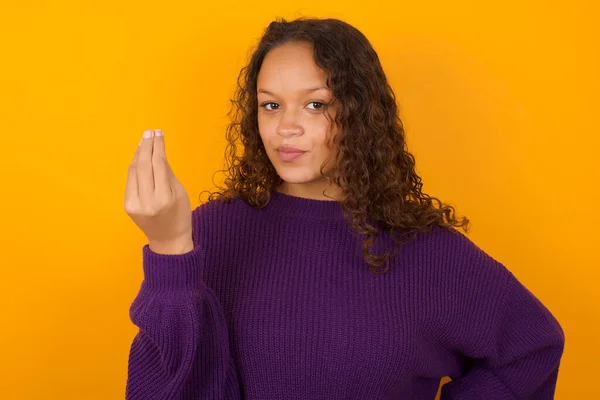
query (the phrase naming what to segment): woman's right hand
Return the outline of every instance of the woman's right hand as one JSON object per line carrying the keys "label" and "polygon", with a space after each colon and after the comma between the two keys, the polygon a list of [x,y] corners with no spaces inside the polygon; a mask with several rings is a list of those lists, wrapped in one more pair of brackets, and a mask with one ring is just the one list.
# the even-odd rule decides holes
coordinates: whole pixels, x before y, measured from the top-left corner
{"label": "woman's right hand", "polygon": [[149,246],[152,251],[163,254],[182,254],[193,250],[194,246],[192,236],[192,212],[189,199],[184,187],[174,175],[166,158],[164,136],[161,130],[147,130],[136,151],[132,162],[129,167],[124,202],[126,212],[147,237]]}

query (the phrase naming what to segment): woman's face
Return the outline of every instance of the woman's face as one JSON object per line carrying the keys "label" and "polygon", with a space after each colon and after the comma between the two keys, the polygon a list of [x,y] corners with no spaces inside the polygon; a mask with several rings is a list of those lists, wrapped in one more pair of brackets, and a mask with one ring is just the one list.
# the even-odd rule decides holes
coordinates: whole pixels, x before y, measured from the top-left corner
{"label": "woman's face", "polygon": [[[284,182],[278,190],[285,193],[307,198],[324,199],[322,191],[330,185],[319,171],[321,166],[329,156],[331,151],[326,144],[337,131],[329,129],[331,125],[325,114],[326,108],[333,119],[336,109],[324,106],[331,101],[333,94],[326,86],[326,73],[314,63],[312,44],[295,42],[282,45],[271,50],[265,57],[257,78],[258,120],[259,132],[269,159]],[[277,149],[284,145],[293,146],[303,153],[289,154]],[[335,164],[332,159],[322,172],[327,175]],[[328,195],[335,195],[331,190]]]}

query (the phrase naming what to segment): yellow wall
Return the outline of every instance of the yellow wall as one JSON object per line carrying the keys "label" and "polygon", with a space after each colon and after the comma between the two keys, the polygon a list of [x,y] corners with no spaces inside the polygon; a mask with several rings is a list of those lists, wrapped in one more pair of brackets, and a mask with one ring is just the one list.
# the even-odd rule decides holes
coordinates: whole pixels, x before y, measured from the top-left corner
{"label": "yellow wall", "polygon": [[591,0],[553,1],[391,1],[387,4],[368,2],[311,2],[87,1],[20,2],[8,0],[0,4],[0,87],[2,251],[0,374],[3,399],[123,399],[128,349],[137,329],[129,322],[128,309],[142,281],[141,248],[146,239],[123,211],[126,170],[144,129],[163,128],[172,167],[187,189],[194,207],[202,190],[212,188],[211,176],[222,164],[226,115],[237,75],[252,45],[273,17],[307,15],[340,17],[360,28],[373,42],[399,98],[411,148],[428,192],[454,204],[474,222],[470,238],[514,272],[555,314],[566,330],[567,345],[557,389],[557,399],[585,399],[596,393],[600,370],[599,251],[599,180],[598,77],[598,30]]}

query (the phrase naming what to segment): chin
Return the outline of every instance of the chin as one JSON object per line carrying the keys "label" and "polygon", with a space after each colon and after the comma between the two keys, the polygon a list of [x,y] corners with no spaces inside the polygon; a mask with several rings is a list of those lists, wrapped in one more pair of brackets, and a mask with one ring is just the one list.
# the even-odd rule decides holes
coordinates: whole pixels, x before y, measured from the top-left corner
{"label": "chin", "polygon": [[293,184],[304,183],[308,183],[313,181],[318,178],[310,171],[299,169],[293,171],[291,170],[286,170],[286,168],[281,168],[276,170],[281,179],[287,183]]}

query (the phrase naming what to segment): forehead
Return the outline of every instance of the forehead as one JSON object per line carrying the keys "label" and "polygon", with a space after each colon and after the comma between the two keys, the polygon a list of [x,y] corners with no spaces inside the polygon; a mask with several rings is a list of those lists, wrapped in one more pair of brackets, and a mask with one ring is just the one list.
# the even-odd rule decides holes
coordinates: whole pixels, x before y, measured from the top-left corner
{"label": "forehead", "polygon": [[326,73],[316,65],[313,55],[313,48],[311,44],[299,42],[285,44],[277,47],[269,51],[264,59],[259,72],[257,80],[258,88],[266,89],[295,91],[314,86],[324,85],[326,81]]}

